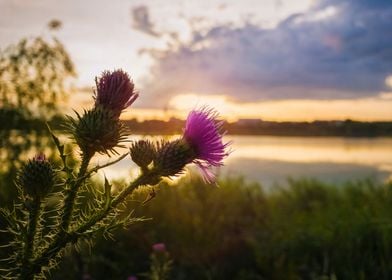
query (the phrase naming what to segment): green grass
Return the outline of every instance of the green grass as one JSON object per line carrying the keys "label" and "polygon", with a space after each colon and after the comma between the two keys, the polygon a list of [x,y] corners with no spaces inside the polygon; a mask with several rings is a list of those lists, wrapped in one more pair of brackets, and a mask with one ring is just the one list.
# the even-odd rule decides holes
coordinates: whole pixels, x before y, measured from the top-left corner
{"label": "green grass", "polygon": [[[141,273],[148,270],[150,249],[153,243],[164,241],[174,261],[174,268],[170,279],[364,279],[392,279],[392,184],[376,184],[370,181],[361,181],[337,187],[310,180],[289,181],[288,186],[264,193],[259,185],[246,183],[242,178],[229,178],[221,180],[219,188],[205,184],[199,180],[186,177],[174,185],[161,184],[156,198],[144,206],[134,202],[129,205],[136,207],[135,215],[149,217],[153,219],[133,226],[128,230],[116,232],[115,241],[107,240],[98,240],[91,253],[83,249],[81,254],[71,255],[55,275],[57,279],[72,279],[83,271],[88,272],[95,279],[125,279],[128,275]],[[134,198],[140,201],[146,197],[143,193]]]}

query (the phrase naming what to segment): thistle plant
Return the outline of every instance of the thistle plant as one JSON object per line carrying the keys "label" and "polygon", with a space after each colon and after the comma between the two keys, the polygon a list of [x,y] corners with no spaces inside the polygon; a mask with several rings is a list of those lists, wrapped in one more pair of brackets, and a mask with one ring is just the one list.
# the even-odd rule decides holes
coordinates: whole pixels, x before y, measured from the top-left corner
{"label": "thistle plant", "polygon": [[[152,142],[144,140],[131,142],[128,153],[120,155],[117,148],[125,148],[129,137],[129,132],[119,119],[122,112],[138,98],[134,85],[128,74],[119,69],[112,72],[106,71],[96,81],[96,90],[94,94],[94,106],[67,118],[66,129],[73,143],[79,151],[80,157],[77,164],[72,164],[72,153],[66,151],[65,146],[54,133],[50,131],[61,160],[57,163],[50,163],[42,153],[28,161],[20,170],[15,181],[19,196],[12,210],[1,209],[1,213],[7,223],[6,233],[11,234],[11,242],[2,247],[10,247],[11,255],[5,260],[6,268],[1,270],[2,278],[27,280],[36,279],[45,279],[53,268],[57,266],[67,249],[74,247],[78,249],[81,243],[93,244],[95,237],[99,234],[110,237],[115,229],[128,226],[144,219],[132,217],[132,212],[126,206],[126,201],[139,187],[158,184],[164,177],[176,176],[182,173],[187,164],[194,163],[200,167],[204,179],[208,182],[213,183],[215,178],[212,168],[222,165],[224,159],[228,154],[229,143],[222,143],[222,125],[216,112],[207,108],[192,111],[187,118],[183,136],[171,141]],[[140,167],[139,175],[120,190],[113,190],[110,182],[106,179],[101,187],[92,187],[89,179],[96,172],[120,161],[128,156]],[[92,159],[97,154],[104,154],[117,157],[102,165],[92,165]]]}
{"label": "thistle plant", "polygon": [[146,276],[147,276],[147,279],[154,280],[165,280],[170,279],[170,274],[172,267],[173,262],[168,251],[166,249],[166,245],[163,243],[157,243],[152,246],[152,248],[153,252],[151,253],[150,258],[150,269]]}

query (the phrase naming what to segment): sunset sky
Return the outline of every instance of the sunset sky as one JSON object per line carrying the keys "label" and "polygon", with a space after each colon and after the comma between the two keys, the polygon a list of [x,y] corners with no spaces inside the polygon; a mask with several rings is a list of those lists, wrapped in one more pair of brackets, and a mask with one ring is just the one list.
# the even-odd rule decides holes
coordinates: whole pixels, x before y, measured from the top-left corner
{"label": "sunset sky", "polygon": [[64,44],[76,66],[79,78],[75,83],[79,91],[71,97],[70,105],[74,107],[89,106],[94,77],[103,70],[122,68],[131,74],[140,93],[134,109],[128,111],[125,117],[154,118],[184,115],[187,110],[207,104],[215,107],[226,117],[232,120],[240,118],[260,118],[268,120],[302,120],[329,119],[392,120],[392,2],[388,0],[245,0],[238,1],[208,0],[191,1],[177,0],[150,0],[146,1],[112,0],[57,1],[53,0],[0,0],[0,48],[4,48],[26,36],[50,36],[51,32],[45,27],[52,18],[62,21],[63,27],[54,33]]}

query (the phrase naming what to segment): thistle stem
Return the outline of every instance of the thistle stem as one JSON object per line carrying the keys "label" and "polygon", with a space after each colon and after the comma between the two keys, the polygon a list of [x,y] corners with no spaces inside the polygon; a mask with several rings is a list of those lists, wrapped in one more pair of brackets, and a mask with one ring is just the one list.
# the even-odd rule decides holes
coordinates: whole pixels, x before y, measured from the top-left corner
{"label": "thistle stem", "polygon": [[27,280],[34,279],[34,277],[30,272],[29,274],[31,264],[30,260],[33,254],[34,248],[34,238],[36,234],[38,221],[40,215],[41,201],[40,197],[34,197],[32,208],[29,214],[29,219],[27,232],[24,246],[22,263],[20,279]]}
{"label": "thistle stem", "polygon": [[[43,266],[48,264],[50,260],[54,256],[71,241],[70,236],[67,232],[70,224],[74,208],[77,193],[83,181],[82,179],[87,171],[88,165],[92,157],[92,155],[83,154],[82,158],[82,162],[76,179],[72,182],[69,189],[64,201],[64,209],[63,213],[61,217],[61,222],[59,231],[54,239],[53,243],[43,252],[39,258],[34,260],[31,265],[24,270],[26,270],[25,274],[28,275],[30,274],[33,275],[40,272]],[[29,280],[35,278],[20,278],[23,279]]]}
{"label": "thistle stem", "polygon": [[127,196],[131,194],[136,188],[142,185],[148,184],[150,180],[155,174],[152,170],[147,173],[143,173],[136,179],[120,192],[111,202],[108,207],[101,210],[101,211],[94,215],[84,223],[75,230],[75,234],[82,234],[104,218],[114,209],[125,200]]}
{"label": "thistle stem", "polygon": [[85,174],[87,170],[88,165],[92,156],[90,155],[83,154],[82,159],[81,168],[80,166],[79,172],[76,179],[71,185],[69,189],[66,197],[64,201],[64,211],[62,217],[60,228],[60,232],[59,234],[60,236],[65,232],[67,231],[71,221],[72,213],[73,215],[74,206],[77,195],[77,193],[83,181],[81,179]]}
{"label": "thistle stem", "polygon": [[102,220],[113,210],[126,199],[126,197],[132,193],[136,188],[142,185],[149,184],[150,180],[156,177],[156,172],[152,170],[147,173],[143,173],[131,183],[114,198],[108,206],[100,211],[96,214],[92,216],[75,230],[71,232],[63,232],[63,234],[54,240],[54,241],[47,249],[43,251],[41,255],[33,261],[33,271],[40,271],[42,267],[48,264],[50,260],[56,256],[68,243],[73,242],[75,243],[85,232]]}
{"label": "thistle stem", "polygon": [[102,165],[98,165],[93,168],[90,170],[86,172],[84,176],[79,179],[82,180],[89,177],[90,176],[95,172],[96,172],[101,169],[107,167],[116,163],[120,161],[125,158],[125,157],[129,155],[129,153],[126,153],[122,155],[115,160],[114,160]]}

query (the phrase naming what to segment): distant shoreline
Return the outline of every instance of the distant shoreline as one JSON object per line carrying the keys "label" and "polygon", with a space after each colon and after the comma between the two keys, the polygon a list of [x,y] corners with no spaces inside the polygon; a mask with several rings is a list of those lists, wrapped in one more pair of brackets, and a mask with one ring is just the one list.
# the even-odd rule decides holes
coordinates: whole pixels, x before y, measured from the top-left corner
{"label": "distant shoreline", "polygon": [[[387,139],[392,138],[392,135],[387,135],[367,136],[365,135],[361,136],[357,136],[335,135],[300,135],[286,134],[288,135],[280,134],[246,134],[232,133],[228,132],[224,135],[233,136],[247,136],[252,137],[250,136],[271,137],[289,137],[296,138],[294,137],[313,138],[345,138],[350,139],[348,138],[357,139],[368,139],[385,138]],[[131,130],[131,135],[136,135],[157,136],[166,136],[181,135],[181,133],[160,133],[159,131],[153,132],[151,132]]]}
{"label": "distant shoreline", "polygon": [[[228,135],[261,136],[303,137],[334,137],[359,138],[392,137],[392,121],[384,122],[362,122],[350,120],[340,121],[324,121],[302,122],[280,122],[264,121],[257,119],[250,119],[248,120],[240,120],[236,122],[224,122],[223,128]],[[132,134],[155,135],[166,135],[181,134],[186,121],[174,118],[167,121],[159,120],[148,120],[140,122],[135,119],[121,121],[130,129]],[[45,123],[41,120],[33,119],[35,120],[25,120],[21,122],[5,122],[0,125],[0,130],[20,130],[29,131],[33,130],[42,132],[47,130]],[[58,116],[49,121],[50,127],[54,130],[64,130],[64,123],[67,121],[62,117]]]}
{"label": "distant shoreline", "polygon": [[[392,122],[361,122],[349,120],[343,121],[325,121],[303,122],[276,122],[256,120],[244,120],[232,123],[224,122],[224,129],[230,135],[268,136],[299,137],[336,137],[359,138],[392,137]],[[181,134],[185,121],[173,118],[168,121],[154,120],[139,122],[136,120],[129,120],[123,121],[130,129],[131,131],[139,134],[162,135],[166,135]]]}

